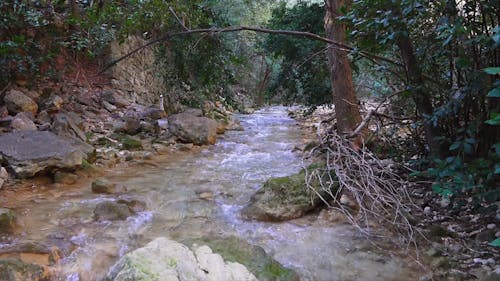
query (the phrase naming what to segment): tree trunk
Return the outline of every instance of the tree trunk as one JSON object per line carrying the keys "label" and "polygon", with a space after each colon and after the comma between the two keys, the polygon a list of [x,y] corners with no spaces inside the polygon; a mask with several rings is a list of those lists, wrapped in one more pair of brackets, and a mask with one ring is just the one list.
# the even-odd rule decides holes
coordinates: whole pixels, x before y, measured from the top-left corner
{"label": "tree trunk", "polygon": [[[335,108],[337,124],[337,130],[339,134],[349,134],[355,130],[362,120],[359,109],[359,105],[352,78],[352,72],[347,51],[336,48],[329,48],[327,52],[328,62],[330,73],[332,87],[333,101]],[[344,24],[340,23],[336,18],[341,15],[340,9],[350,4],[351,0],[325,0],[325,10],[324,26],[327,38],[345,44],[346,42],[346,29]],[[362,141],[363,133],[356,140],[357,145]]]}
{"label": "tree trunk", "polygon": [[413,45],[408,36],[404,35],[400,35],[397,39],[397,44],[401,52],[405,66],[408,80],[412,91],[412,97],[419,113],[423,115],[426,140],[431,154],[438,156],[442,154],[438,138],[441,134],[439,128],[434,126],[428,119],[434,112],[434,108],[432,104],[432,98],[429,91],[426,90],[424,86],[422,72],[420,68],[420,65],[415,55]]}

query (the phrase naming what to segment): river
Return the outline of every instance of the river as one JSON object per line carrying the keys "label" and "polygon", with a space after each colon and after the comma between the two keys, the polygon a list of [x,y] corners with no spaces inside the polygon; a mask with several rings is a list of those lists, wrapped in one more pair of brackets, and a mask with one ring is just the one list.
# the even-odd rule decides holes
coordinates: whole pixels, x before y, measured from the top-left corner
{"label": "river", "polygon": [[[127,187],[128,191],[121,196],[92,194],[89,180],[72,187],[46,185],[37,189],[35,185],[28,195],[20,196],[16,205],[23,232],[15,239],[2,244],[3,247],[24,241],[41,241],[45,243],[60,243],[62,249],[68,248],[66,256],[60,261],[57,269],[60,280],[100,280],[120,256],[160,236],[165,236],[178,241],[205,236],[220,236],[235,235],[264,248],[266,252],[284,265],[295,270],[303,280],[347,281],[352,280],[383,281],[416,280],[414,266],[408,260],[390,252],[378,250],[348,224],[334,224],[323,221],[315,214],[302,219],[283,223],[272,223],[245,221],[240,218],[239,212],[249,201],[250,197],[268,178],[288,175],[298,172],[303,165],[301,156],[293,151],[294,147],[302,142],[303,134],[293,119],[288,118],[285,107],[269,107],[258,111],[254,114],[237,116],[245,131],[229,131],[218,139],[216,145],[204,147],[195,152],[180,152],[158,157],[146,163],[107,170],[105,179]],[[140,212],[124,221],[111,221],[98,222],[93,219],[93,211],[97,203],[107,200],[117,200],[118,198],[136,199],[146,202],[146,211]]]}

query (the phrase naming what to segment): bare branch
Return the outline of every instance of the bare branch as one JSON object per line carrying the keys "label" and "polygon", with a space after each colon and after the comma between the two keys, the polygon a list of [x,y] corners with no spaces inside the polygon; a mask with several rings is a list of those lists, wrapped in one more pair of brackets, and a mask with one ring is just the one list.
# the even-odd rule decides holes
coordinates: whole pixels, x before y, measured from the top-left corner
{"label": "bare branch", "polygon": [[170,5],[169,10],[173,15],[179,24],[187,31],[190,29],[185,26],[185,25],[180,19],[175,12],[175,11]]}
{"label": "bare branch", "polygon": [[217,34],[231,32],[250,31],[262,33],[285,35],[304,37],[313,40],[323,42],[329,44],[329,47],[353,52],[367,58],[379,60],[398,66],[404,66],[401,62],[388,58],[374,54],[365,51],[361,51],[351,46],[326,38],[313,33],[308,32],[285,30],[277,30],[248,26],[231,26],[224,28],[216,28],[194,29],[180,32],[168,33],[158,38],[154,39],[143,45],[133,50],[127,54],[115,60],[109,64],[98,73],[101,74],[114,65],[133,55],[143,49],[163,41],[167,41],[174,37],[187,36],[189,35],[202,33]]}

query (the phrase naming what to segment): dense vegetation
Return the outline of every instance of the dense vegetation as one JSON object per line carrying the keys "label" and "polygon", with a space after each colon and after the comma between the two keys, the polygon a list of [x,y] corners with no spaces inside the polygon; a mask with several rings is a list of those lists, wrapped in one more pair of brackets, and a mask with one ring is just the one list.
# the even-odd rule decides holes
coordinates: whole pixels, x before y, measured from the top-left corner
{"label": "dense vegetation", "polygon": [[[409,126],[410,136],[396,145],[392,142],[392,155],[399,155],[403,161],[412,158],[414,166],[421,171],[413,175],[432,179],[434,191],[445,197],[455,198],[458,205],[465,204],[470,197],[480,200],[496,201],[500,195],[497,183],[500,172],[500,105],[498,101],[500,94],[500,26],[500,8],[497,0],[454,1],[380,0],[358,0],[342,8],[343,16],[337,18],[345,24],[349,33],[348,44],[354,48],[349,55],[354,70],[358,93],[380,101],[389,100],[390,119]],[[107,61],[106,55],[110,41],[126,39],[130,35],[138,35],[152,40],[164,33],[194,28],[219,28],[234,25],[265,25],[269,28],[312,32],[324,36],[323,17],[325,4],[300,1],[294,4],[285,3],[273,4],[268,1],[202,1],[138,1],[25,1],[9,0],[0,2],[0,90],[13,82],[33,84],[33,78],[61,80],[64,63],[58,63],[61,57],[93,62],[102,67]],[[187,92],[182,102],[191,106],[201,106],[203,100],[218,96],[231,103],[237,88],[243,88],[261,104],[266,98],[275,102],[288,103],[322,104],[332,101],[331,87],[325,52],[328,48],[323,43],[298,37],[226,33],[179,37],[160,44],[157,49],[158,62],[168,66],[163,73],[167,88]],[[391,63],[378,57],[385,57],[398,63]]]}

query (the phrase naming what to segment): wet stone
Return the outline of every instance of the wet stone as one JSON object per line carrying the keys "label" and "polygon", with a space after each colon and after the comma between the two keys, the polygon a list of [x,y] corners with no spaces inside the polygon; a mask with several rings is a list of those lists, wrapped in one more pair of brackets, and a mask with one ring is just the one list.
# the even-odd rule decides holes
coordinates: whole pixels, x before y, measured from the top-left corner
{"label": "wet stone", "polygon": [[0,208],[0,233],[9,233],[13,232],[16,220],[16,216],[15,212],[9,209],[5,208]]}
{"label": "wet stone", "polygon": [[91,186],[92,192],[100,194],[113,194],[117,193],[124,192],[127,190],[124,186],[116,184],[117,183],[112,183],[104,179],[97,179],[92,182]]}
{"label": "wet stone", "polygon": [[94,211],[94,219],[99,221],[118,220],[124,220],[133,214],[130,210],[128,206],[125,204],[120,203],[111,201],[106,201],[104,202],[98,203]]}

